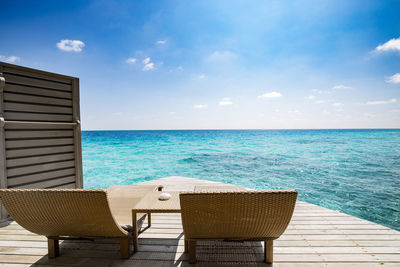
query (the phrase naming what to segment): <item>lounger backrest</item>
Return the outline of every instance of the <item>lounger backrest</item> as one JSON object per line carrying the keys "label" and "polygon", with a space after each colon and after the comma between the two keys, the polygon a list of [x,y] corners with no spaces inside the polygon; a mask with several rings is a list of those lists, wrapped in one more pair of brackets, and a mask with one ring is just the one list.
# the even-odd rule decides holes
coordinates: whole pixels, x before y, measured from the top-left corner
{"label": "lounger backrest", "polygon": [[5,208],[13,219],[19,224],[26,229],[37,234],[48,236],[86,236],[123,237],[129,234],[119,226],[115,221],[111,213],[108,202],[106,192],[102,190],[68,189],[59,190],[47,189],[2,189],[0,192],[0,198]]}
{"label": "lounger backrest", "polygon": [[291,219],[295,205],[298,192],[294,191],[262,191],[240,192],[208,193],[184,193],[180,194],[180,199],[184,234],[186,238],[223,239],[257,239],[278,238],[285,230]]}

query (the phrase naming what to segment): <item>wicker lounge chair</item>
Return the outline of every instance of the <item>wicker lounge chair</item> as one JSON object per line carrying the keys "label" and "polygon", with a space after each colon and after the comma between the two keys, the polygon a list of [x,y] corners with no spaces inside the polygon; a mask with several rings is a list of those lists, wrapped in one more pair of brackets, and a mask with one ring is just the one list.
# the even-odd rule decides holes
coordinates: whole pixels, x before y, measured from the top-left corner
{"label": "wicker lounge chair", "polygon": [[182,222],[185,239],[185,252],[189,251],[189,263],[196,263],[196,240],[229,240],[252,241],[265,241],[264,261],[268,263],[273,263],[273,240],[279,238],[281,234],[285,231],[291,219],[295,205],[297,196],[297,192],[293,190],[288,191],[259,191],[241,192],[197,193],[181,193],[180,198]]}
{"label": "wicker lounge chair", "polygon": [[[19,225],[32,232],[37,234],[46,236],[48,239],[48,258],[54,258],[59,256],[59,240],[74,239],[85,237],[112,237],[120,239],[120,248],[121,258],[128,258],[130,253],[129,248],[129,242],[131,235],[129,227],[122,227],[118,224],[111,211],[106,190],[70,189],[0,189],[0,198],[5,208],[10,215]],[[112,202],[114,207],[118,207],[118,202],[115,198]],[[114,197],[119,196],[115,192]]]}

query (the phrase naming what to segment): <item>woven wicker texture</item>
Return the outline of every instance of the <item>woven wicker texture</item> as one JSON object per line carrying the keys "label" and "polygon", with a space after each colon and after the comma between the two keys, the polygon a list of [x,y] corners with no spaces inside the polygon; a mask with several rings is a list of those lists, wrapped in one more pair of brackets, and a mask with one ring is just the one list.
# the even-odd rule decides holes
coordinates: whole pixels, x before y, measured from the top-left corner
{"label": "woven wicker texture", "polygon": [[107,194],[111,211],[118,224],[123,225],[128,225],[132,224],[132,209],[147,193],[156,191],[158,186],[154,185],[128,185],[124,186],[122,185],[107,187]]}
{"label": "woven wicker texture", "polygon": [[181,193],[180,198],[183,230],[186,239],[234,239],[251,240],[276,239],[284,232],[291,219],[295,205],[298,192],[294,191],[261,191],[239,192],[201,193]]}
{"label": "woven wicker texture", "polygon": [[2,189],[0,192],[0,198],[6,209],[14,220],[23,227],[30,231],[40,235],[51,236],[63,236],[124,237],[129,234],[119,226],[115,221],[109,207],[106,191],[102,190],[70,189],[62,189],[58,190],[50,189]]}
{"label": "woven wicker texture", "polygon": [[243,186],[237,185],[239,186],[231,185],[201,185],[199,186],[195,186],[194,191],[195,192],[236,192],[247,191],[245,187]]}

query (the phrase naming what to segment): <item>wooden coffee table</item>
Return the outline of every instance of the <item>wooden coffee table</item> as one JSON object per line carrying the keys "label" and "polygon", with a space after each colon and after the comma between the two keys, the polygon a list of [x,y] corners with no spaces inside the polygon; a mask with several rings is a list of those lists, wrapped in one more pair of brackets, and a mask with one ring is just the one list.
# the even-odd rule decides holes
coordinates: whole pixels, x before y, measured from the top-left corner
{"label": "wooden coffee table", "polygon": [[[179,196],[179,192],[149,192],[134,206],[132,210],[133,242],[134,248],[134,252],[138,251],[138,233],[139,229],[137,227],[137,214],[144,213],[148,214],[148,229],[151,225],[151,213],[179,213],[181,212]],[[169,193],[172,197],[168,200],[164,200],[162,201],[158,199],[161,193]]]}

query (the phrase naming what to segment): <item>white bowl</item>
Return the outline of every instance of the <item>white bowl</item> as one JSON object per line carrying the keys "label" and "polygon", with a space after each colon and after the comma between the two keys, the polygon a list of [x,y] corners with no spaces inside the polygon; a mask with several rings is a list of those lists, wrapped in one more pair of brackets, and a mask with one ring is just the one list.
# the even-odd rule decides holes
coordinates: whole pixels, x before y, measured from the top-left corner
{"label": "white bowl", "polygon": [[158,199],[163,201],[168,200],[170,199],[171,195],[168,193],[161,193]]}

